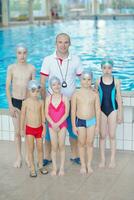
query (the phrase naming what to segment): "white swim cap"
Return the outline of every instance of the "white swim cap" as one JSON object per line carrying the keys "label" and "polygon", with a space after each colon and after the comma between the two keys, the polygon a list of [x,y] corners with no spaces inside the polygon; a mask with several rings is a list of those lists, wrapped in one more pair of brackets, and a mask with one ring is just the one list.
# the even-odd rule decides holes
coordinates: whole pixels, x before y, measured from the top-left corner
{"label": "white swim cap", "polygon": [[52,84],[57,82],[58,83],[61,85],[61,82],[59,78],[55,76],[52,76],[50,79],[49,84],[50,82],[50,87],[52,87]]}
{"label": "white swim cap", "polygon": [[19,43],[18,45],[17,43],[16,50],[21,49],[25,49],[27,52],[27,48],[25,44],[21,43]]}
{"label": "white swim cap", "polygon": [[83,73],[82,71],[81,77],[91,77],[91,79],[93,79],[93,75],[92,71],[88,68],[84,68]]}
{"label": "white swim cap", "polygon": [[36,80],[30,80],[28,83],[28,88],[27,86],[28,90],[36,89],[40,89],[41,87],[40,83]]}

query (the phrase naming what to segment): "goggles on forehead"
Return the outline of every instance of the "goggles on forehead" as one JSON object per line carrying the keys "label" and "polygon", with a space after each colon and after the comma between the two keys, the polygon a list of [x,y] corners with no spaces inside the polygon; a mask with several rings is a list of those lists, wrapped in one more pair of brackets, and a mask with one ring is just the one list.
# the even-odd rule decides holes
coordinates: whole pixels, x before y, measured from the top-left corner
{"label": "goggles on forehead", "polygon": [[113,67],[113,63],[114,64],[112,60],[104,60],[103,62],[102,60],[101,66],[103,67],[105,65],[111,65],[111,67]]}
{"label": "goggles on forehead", "polygon": [[29,90],[32,92],[39,91],[41,88],[39,85],[38,87],[34,87]]}

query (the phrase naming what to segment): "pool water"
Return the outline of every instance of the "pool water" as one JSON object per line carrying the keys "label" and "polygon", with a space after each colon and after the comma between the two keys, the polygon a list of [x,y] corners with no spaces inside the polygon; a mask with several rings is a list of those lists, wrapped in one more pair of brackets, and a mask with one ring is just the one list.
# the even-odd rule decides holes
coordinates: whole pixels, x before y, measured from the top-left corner
{"label": "pool water", "polygon": [[[70,51],[80,56],[82,63],[84,67],[90,67],[93,72],[94,76],[94,81],[101,75],[101,71],[100,64],[103,57],[107,55],[111,57],[114,61],[114,66],[113,73],[115,77],[121,79],[122,84],[121,86],[122,90],[126,90],[130,91],[134,90],[134,24],[132,20],[124,20],[120,21],[112,20],[105,21],[101,20],[98,21],[98,29],[95,25],[93,20],[80,20],[78,21],[71,21],[59,22],[54,24],[44,25],[36,26],[38,25],[3,28],[0,29],[0,108],[7,108],[8,106],[5,93],[5,86],[6,74],[7,66],[12,63],[16,62],[15,48],[18,43],[25,43],[28,48],[28,62],[33,64],[37,70],[37,79],[39,79],[39,74],[41,65],[44,57],[54,52],[55,46],[55,37],[58,33],[63,32],[68,33],[71,37],[71,44]],[[79,81],[77,79],[77,85],[79,85]]]}

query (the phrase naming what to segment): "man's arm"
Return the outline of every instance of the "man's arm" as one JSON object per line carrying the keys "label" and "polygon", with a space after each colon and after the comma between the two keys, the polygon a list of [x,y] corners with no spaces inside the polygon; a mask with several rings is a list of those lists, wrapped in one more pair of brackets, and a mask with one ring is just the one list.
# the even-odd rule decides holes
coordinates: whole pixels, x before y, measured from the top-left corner
{"label": "man's arm", "polygon": [[40,77],[41,89],[41,96],[44,101],[46,97],[46,82],[48,75],[49,77],[50,71],[50,62],[49,57],[45,57],[42,64],[40,73]]}
{"label": "man's arm", "polygon": [[46,83],[47,77],[46,76],[41,74],[40,78],[41,88],[41,96],[44,101],[46,98]]}

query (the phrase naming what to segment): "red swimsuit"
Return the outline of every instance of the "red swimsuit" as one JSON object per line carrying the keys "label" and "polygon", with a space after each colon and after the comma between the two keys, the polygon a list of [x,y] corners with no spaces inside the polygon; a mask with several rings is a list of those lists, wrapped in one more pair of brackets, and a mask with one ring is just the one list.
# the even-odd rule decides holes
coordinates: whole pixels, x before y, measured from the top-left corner
{"label": "red swimsuit", "polygon": [[[64,116],[65,112],[65,105],[62,99],[63,96],[61,94],[61,101],[57,107],[55,107],[52,103],[52,96],[51,94],[50,103],[48,107],[48,113],[50,117],[53,121],[55,123],[56,123]],[[61,130],[63,127],[67,127],[67,122],[66,120],[61,124],[60,124],[59,128],[60,127]],[[53,127],[52,126],[49,122],[48,125],[49,127]]]}

